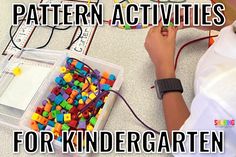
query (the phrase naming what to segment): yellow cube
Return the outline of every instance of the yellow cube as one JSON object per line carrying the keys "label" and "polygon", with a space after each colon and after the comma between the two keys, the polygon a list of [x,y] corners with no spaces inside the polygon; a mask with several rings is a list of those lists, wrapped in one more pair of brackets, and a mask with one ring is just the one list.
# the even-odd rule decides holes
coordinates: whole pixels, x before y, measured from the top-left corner
{"label": "yellow cube", "polygon": [[92,125],[88,124],[87,126],[87,130],[92,132],[94,128]]}
{"label": "yellow cube", "polygon": [[88,98],[88,93],[86,92],[82,92],[82,96],[87,96]]}
{"label": "yellow cube", "polygon": [[30,118],[33,120],[38,122],[40,118],[40,115],[36,113],[33,113],[32,117]]}
{"label": "yellow cube", "polygon": [[71,82],[73,78],[71,74],[70,73],[66,73],[68,74],[64,74],[66,75],[63,77],[66,82]]}
{"label": "yellow cube", "polygon": [[92,92],[89,96],[90,99],[92,100],[96,98],[96,95],[93,93]]}
{"label": "yellow cube", "polygon": [[81,98],[79,101],[79,104],[84,104],[83,100]]}
{"label": "yellow cube", "polygon": [[64,122],[66,122],[67,123],[71,121],[71,114],[69,112],[68,114],[64,114]]}
{"label": "yellow cube", "polygon": [[12,73],[16,76],[19,76],[22,72],[22,71],[20,67],[15,67],[12,72],[14,72]]}
{"label": "yellow cube", "polygon": [[90,85],[90,90],[94,92],[96,91],[96,86],[92,85]]}
{"label": "yellow cube", "polygon": [[[90,83],[91,85],[91,78],[89,77],[87,77],[86,82],[87,83]],[[88,82],[88,81],[89,81],[90,82]]]}
{"label": "yellow cube", "polygon": [[89,97],[85,102],[85,104],[87,104],[91,102],[91,99]]}

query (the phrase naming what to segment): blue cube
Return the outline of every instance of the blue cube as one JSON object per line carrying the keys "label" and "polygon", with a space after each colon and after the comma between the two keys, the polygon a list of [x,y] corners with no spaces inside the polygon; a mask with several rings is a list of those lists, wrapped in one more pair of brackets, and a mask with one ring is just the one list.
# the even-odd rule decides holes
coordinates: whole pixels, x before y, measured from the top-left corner
{"label": "blue cube", "polygon": [[76,97],[77,100],[81,99],[82,97],[81,93],[80,95],[79,93]]}
{"label": "blue cube", "polygon": [[56,139],[60,142],[62,142],[62,137],[60,136]]}
{"label": "blue cube", "polygon": [[110,85],[106,84],[103,84],[102,86],[102,90],[106,91],[110,89]]}
{"label": "blue cube", "polygon": [[56,117],[57,122],[59,123],[63,123],[64,115],[65,114],[57,114]]}
{"label": "blue cube", "polygon": [[38,122],[38,126],[39,130],[44,130],[45,126],[39,123]]}
{"label": "blue cube", "polygon": [[86,74],[88,73],[84,70],[80,70],[79,73],[84,76],[88,75]]}
{"label": "blue cube", "polygon": [[56,105],[59,105],[64,99],[62,95],[60,94],[57,96],[56,96],[54,101]]}
{"label": "blue cube", "polygon": [[84,65],[80,62],[78,62],[75,67],[78,69],[82,69]]}
{"label": "blue cube", "polygon": [[114,74],[110,74],[109,79],[110,80],[115,81],[116,78]]}
{"label": "blue cube", "polygon": [[49,126],[54,127],[55,126],[55,122],[50,120],[49,119],[48,124]]}
{"label": "blue cube", "polygon": [[96,104],[96,108],[100,108],[102,105],[103,103],[100,99]]}
{"label": "blue cube", "polygon": [[87,96],[83,96],[82,99],[84,102],[86,101],[88,97]]}
{"label": "blue cube", "polygon": [[55,81],[58,85],[62,85],[63,83],[63,78],[59,77],[57,77],[56,76]]}

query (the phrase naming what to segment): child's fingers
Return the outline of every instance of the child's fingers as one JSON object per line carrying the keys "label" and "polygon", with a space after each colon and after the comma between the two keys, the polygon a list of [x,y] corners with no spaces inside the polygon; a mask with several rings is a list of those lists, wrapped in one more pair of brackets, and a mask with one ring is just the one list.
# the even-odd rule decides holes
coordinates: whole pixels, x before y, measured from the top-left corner
{"label": "child's fingers", "polygon": [[162,21],[163,20],[160,20],[158,26],[154,26],[153,29],[154,31],[158,31],[160,34],[163,26]]}
{"label": "child's fingers", "polygon": [[157,28],[158,26],[158,31],[161,32],[163,25],[162,20],[160,20],[158,25]]}
{"label": "child's fingers", "polygon": [[162,34],[164,37],[168,36],[168,31],[163,31]]}
{"label": "child's fingers", "polygon": [[168,29],[168,38],[175,38],[177,33],[178,28],[177,27],[169,26]]}

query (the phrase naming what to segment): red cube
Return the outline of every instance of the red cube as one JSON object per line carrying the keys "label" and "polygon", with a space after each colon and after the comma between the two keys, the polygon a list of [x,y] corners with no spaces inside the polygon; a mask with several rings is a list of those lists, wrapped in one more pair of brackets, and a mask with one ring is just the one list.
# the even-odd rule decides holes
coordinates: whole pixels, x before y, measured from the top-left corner
{"label": "red cube", "polygon": [[68,123],[68,127],[69,126],[72,128],[76,128],[78,122],[76,120],[72,120]]}
{"label": "red cube", "polygon": [[72,114],[78,114],[78,110],[74,105],[70,110],[69,112]]}
{"label": "red cube", "polygon": [[37,107],[36,112],[37,113],[41,115],[43,113],[44,109],[40,107]]}
{"label": "red cube", "polygon": [[56,95],[60,94],[61,88],[59,87],[55,87],[52,89],[52,93],[54,93]]}
{"label": "red cube", "polygon": [[66,94],[70,95],[72,93],[72,89],[70,88],[68,88],[65,90]]}

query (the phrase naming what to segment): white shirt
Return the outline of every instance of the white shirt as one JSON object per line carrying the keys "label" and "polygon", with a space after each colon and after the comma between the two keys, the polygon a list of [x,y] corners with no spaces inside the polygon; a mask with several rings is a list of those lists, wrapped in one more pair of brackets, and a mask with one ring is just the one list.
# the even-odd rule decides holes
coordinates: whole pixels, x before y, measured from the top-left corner
{"label": "white shirt", "polygon": [[236,126],[226,127],[219,127],[215,126],[214,121],[217,120],[236,120],[236,35],[233,31],[233,25],[223,28],[217,40],[207,51],[199,61],[195,75],[195,80],[194,84],[195,96],[191,106],[191,114],[182,127],[181,130],[185,131],[190,130],[223,130],[225,135],[225,154],[208,154],[204,155],[199,153],[196,154],[182,155],[179,156],[214,156],[236,157]]}

